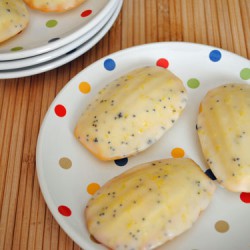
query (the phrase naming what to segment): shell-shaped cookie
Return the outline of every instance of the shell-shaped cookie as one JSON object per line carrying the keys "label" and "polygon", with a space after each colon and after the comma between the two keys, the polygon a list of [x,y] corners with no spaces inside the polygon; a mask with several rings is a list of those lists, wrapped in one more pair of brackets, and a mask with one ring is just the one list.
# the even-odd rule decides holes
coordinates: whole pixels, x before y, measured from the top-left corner
{"label": "shell-shaped cookie", "polygon": [[201,103],[200,112],[198,116],[197,130],[203,153],[209,167],[210,167],[220,184],[231,191],[240,192],[250,192],[250,155],[249,151],[250,141],[250,84],[225,84],[209,91]]}
{"label": "shell-shaped cookie", "polygon": [[24,0],[24,1],[29,7],[40,11],[47,12],[64,12],[74,8],[78,6],[86,0],[49,0],[51,1],[45,0]]}
{"label": "shell-shaped cookie", "polygon": [[98,95],[83,113],[78,122],[75,129],[75,135],[84,146],[100,159],[105,160],[117,159],[133,155],[146,149],[158,140],[176,122],[186,105],[187,99],[187,94],[181,80],[167,69],[155,66],[138,68],[112,82],[100,91]]}
{"label": "shell-shaped cookie", "polygon": [[85,216],[87,228],[92,236],[99,242],[111,249],[117,249],[122,250],[133,249],[140,250],[153,249],[174,238],[190,228],[200,215],[201,211],[207,208],[215,191],[215,185],[211,179],[205,174],[195,162],[188,158],[171,158],[151,162],[136,166],[109,181],[101,187],[93,197],[89,201],[85,210]]}
{"label": "shell-shaped cookie", "polygon": [[29,20],[29,14],[27,9],[26,6],[23,1],[19,0],[4,0],[0,1],[0,42],[2,42],[14,36],[20,32],[24,29],[25,29],[28,24]]}

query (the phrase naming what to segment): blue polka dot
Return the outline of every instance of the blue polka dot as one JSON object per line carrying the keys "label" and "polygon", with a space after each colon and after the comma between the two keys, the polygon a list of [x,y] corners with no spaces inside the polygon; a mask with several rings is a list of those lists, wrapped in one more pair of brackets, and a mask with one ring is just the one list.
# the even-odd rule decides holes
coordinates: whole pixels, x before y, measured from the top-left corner
{"label": "blue polka dot", "polygon": [[218,50],[212,50],[209,55],[210,60],[214,62],[218,62],[221,58],[221,56],[222,56],[220,51]]}
{"label": "blue polka dot", "polygon": [[216,180],[216,178],[211,169],[207,169],[205,172],[205,173],[210,179],[215,180]]}
{"label": "blue polka dot", "polygon": [[104,68],[109,71],[111,71],[115,69],[116,65],[115,61],[113,59],[109,58],[108,60],[107,58],[104,62]]}
{"label": "blue polka dot", "polygon": [[128,158],[122,158],[124,159],[119,159],[114,161],[117,166],[125,166],[128,162]]}

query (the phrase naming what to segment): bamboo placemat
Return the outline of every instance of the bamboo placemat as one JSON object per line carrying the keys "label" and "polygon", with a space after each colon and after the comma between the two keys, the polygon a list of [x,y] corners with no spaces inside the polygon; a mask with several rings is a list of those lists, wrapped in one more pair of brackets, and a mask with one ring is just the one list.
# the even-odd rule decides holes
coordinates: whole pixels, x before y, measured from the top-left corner
{"label": "bamboo placemat", "polygon": [[112,28],[101,41],[88,52],[71,62],[61,67],[45,73],[25,78],[6,80],[0,80],[0,250],[19,249],[23,250],[30,249],[58,249],[63,250],[80,249],[61,229],[53,218],[45,203],[39,188],[35,167],[35,159],[37,138],[40,126],[50,104],[58,93],[68,81],[84,68],[104,56],[121,49],[140,44],[164,41],[182,41],[199,43],[211,45],[231,51],[249,59],[250,55],[250,0],[124,0],[122,11]]}

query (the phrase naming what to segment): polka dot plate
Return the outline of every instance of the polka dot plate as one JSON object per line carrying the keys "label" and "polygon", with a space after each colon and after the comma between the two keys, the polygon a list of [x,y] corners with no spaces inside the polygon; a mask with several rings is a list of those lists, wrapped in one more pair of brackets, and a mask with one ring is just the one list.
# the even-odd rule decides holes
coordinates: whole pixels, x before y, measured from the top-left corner
{"label": "polka dot plate", "polygon": [[[214,180],[212,173],[207,168],[199,146],[196,131],[196,120],[200,101],[211,88],[230,82],[250,84],[250,64],[248,60],[237,55],[221,49],[197,44],[168,42],[142,45],[117,52],[99,60],[82,71],[67,84],[54,100],[45,117],[39,135],[37,149],[37,170],[40,186],[48,207],[59,224],[70,237],[84,249],[93,250],[106,249],[101,245],[95,242],[86,229],[83,214],[84,209],[87,202],[95,191],[109,179],[138,164],[162,158],[177,157],[189,157],[196,161],[207,174]],[[160,140],[145,151],[132,157],[110,162],[102,162],[93,156],[74,138],[73,131],[79,116],[96,94],[105,84],[134,69],[145,65],[157,65],[161,67],[168,68],[181,78],[188,92],[189,99],[188,104],[182,116],[173,127]],[[250,224],[247,219],[250,215],[250,193],[233,193],[224,189],[217,184],[218,187],[210,205],[201,215],[199,219],[191,229],[159,248],[171,250],[204,250],[219,249],[223,250],[250,249]]]}
{"label": "polka dot plate", "polygon": [[[1,66],[4,65],[6,66],[6,62],[4,63],[0,63],[0,79],[8,79],[12,78],[23,77],[33,75],[51,70],[67,63],[71,61],[80,56],[90,49],[98,42],[102,39],[112,26],[116,20],[120,12],[123,2],[122,0],[118,0],[118,5],[115,9],[108,21],[104,25],[96,34],[87,41],[82,44],[82,38],[79,38],[73,42],[58,49],[51,52],[36,56],[42,61],[35,65],[25,67],[21,68],[6,70],[1,70]],[[34,57],[30,58],[26,58],[22,60],[26,63],[35,62]],[[58,57],[53,58],[54,55],[58,55]],[[15,63],[17,60],[13,61],[7,61]],[[75,45],[80,44],[79,47]],[[49,59],[44,61],[43,59]],[[52,58],[50,57],[52,53]]]}
{"label": "polka dot plate", "polygon": [[72,50],[75,49],[86,42],[92,38],[94,38],[97,33],[102,29],[106,30],[105,28],[107,24],[110,20],[113,15],[117,12],[118,6],[120,6],[122,1],[121,0],[117,0],[117,2],[113,6],[109,13],[107,13],[100,23],[94,27],[88,32],[84,35],[65,45],[51,51],[31,57],[23,58],[16,60],[0,61],[0,72],[3,73],[4,71],[11,70],[15,70],[32,66],[46,62],[47,62],[56,58],[60,57],[62,55],[66,54]]}
{"label": "polka dot plate", "polygon": [[28,9],[30,14],[30,21],[28,27],[21,33],[0,45],[0,61],[15,60],[17,59],[30,57],[51,51],[67,44],[84,35],[90,31],[96,26],[101,24],[106,15],[110,12],[118,0],[86,0],[85,2],[75,9],[62,13],[44,13],[30,9]]}

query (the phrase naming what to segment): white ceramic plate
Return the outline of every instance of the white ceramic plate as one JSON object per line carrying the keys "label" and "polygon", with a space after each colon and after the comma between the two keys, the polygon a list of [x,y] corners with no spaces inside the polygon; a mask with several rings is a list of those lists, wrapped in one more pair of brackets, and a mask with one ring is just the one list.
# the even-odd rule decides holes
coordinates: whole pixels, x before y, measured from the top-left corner
{"label": "white ceramic plate", "polygon": [[71,42],[87,33],[97,25],[99,25],[105,17],[112,9],[118,0],[87,0],[78,7],[65,13],[44,13],[29,9],[30,15],[30,19],[29,26],[20,34],[0,45],[0,61],[10,60],[14,60],[22,58],[25,58],[40,54],[56,49]]}
{"label": "white ceramic plate", "polygon": [[[196,120],[199,104],[207,91],[219,85],[231,82],[250,84],[250,64],[248,60],[224,50],[202,45],[185,43],[179,43],[161,43],[149,44],[130,48],[110,55],[96,62],[82,71],[67,84],[54,100],[45,117],[39,135],[37,149],[37,171],[41,189],[47,204],[53,215],[60,225],[69,236],[84,249],[93,250],[106,249],[102,246],[92,241],[86,229],[83,214],[85,206],[91,196],[90,192],[96,184],[102,185],[109,179],[138,164],[162,158],[171,157],[171,151],[175,148],[183,148],[185,156],[194,159],[205,172],[205,163],[201,153],[196,132]],[[133,69],[142,66],[156,64],[164,66],[170,64],[168,68],[181,78],[188,92],[189,99],[188,104],[183,114],[172,129],[167,132],[163,138],[147,150],[131,158],[127,161],[113,162],[102,162],[98,160],[82,147],[74,137],[73,130],[81,113],[101,88],[106,84]],[[171,250],[207,250],[216,249],[221,250],[250,249],[250,224],[248,219],[250,215],[250,204],[241,200],[242,194],[229,192],[219,186],[210,205],[191,229],[160,248]],[[84,94],[79,89],[80,83],[83,88]]]}
{"label": "white ceramic plate", "polygon": [[0,71],[0,79],[8,79],[29,76],[48,71],[63,65],[73,60],[87,51],[93,47],[96,43],[102,39],[112,26],[116,20],[120,12],[122,6],[123,0],[118,0],[118,5],[115,11],[112,16],[100,31],[88,41],[76,48],[73,48],[73,50],[52,60],[44,62],[45,63],[38,64],[34,66],[23,68],[11,70]]}
{"label": "white ceramic plate", "polygon": [[15,70],[21,68],[28,67],[43,63],[58,57],[78,47],[87,41],[91,38],[106,25],[111,16],[113,15],[119,4],[119,0],[118,0],[112,8],[109,13],[107,13],[103,20],[92,29],[84,35],[69,43],[63,46],[48,52],[34,56],[26,58],[17,59],[17,60],[0,61],[0,72],[4,70]]}

